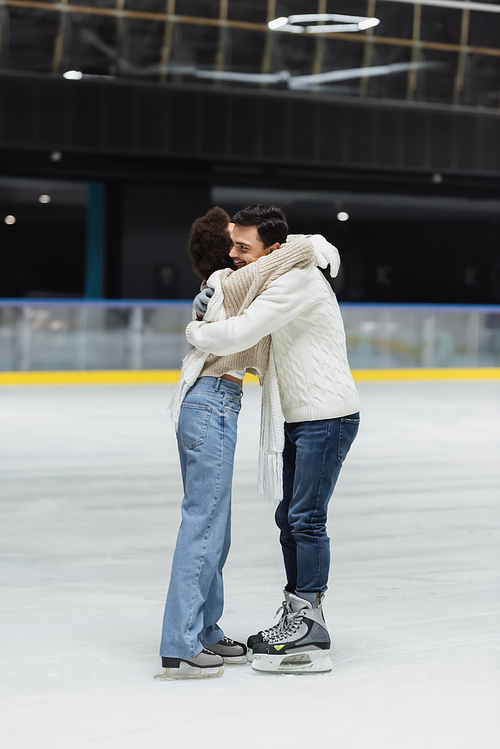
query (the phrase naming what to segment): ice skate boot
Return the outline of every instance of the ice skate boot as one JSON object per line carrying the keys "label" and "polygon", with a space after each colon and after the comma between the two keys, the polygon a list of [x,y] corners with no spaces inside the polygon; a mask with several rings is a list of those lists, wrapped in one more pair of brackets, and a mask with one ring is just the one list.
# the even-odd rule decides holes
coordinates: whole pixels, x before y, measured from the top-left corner
{"label": "ice skate boot", "polygon": [[321,596],[317,607],[293,594],[289,594],[291,612],[286,615],[286,622],[282,630],[273,635],[269,640],[254,644],[252,666],[253,670],[275,673],[311,673],[326,672],[332,670],[332,665],[329,655],[329,651],[331,643],[322,608],[323,595]]}
{"label": "ice skate boot", "polygon": [[276,612],[275,617],[281,613],[278,623],[272,627],[268,628],[248,637],[247,642],[247,660],[252,663],[253,657],[254,646],[258,643],[266,642],[274,636],[281,632],[286,623],[286,615],[291,612],[290,601],[290,594],[286,589],[283,591],[284,595],[284,600]]}
{"label": "ice skate boot", "polygon": [[222,657],[208,650],[204,649],[198,655],[191,658],[182,658],[162,657],[162,665],[165,669],[165,673],[155,675],[154,679],[187,679],[210,678],[221,676],[223,673],[223,665],[224,661]]}
{"label": "ice skate boot", "polygon": [[247,661],[246,652],[247,654],[247,647],[242,643],[236,642],[229,638],[225,637],[217,643],[213,645],[208,646],[207,649],[223,658],[225,664],[245,664]]}

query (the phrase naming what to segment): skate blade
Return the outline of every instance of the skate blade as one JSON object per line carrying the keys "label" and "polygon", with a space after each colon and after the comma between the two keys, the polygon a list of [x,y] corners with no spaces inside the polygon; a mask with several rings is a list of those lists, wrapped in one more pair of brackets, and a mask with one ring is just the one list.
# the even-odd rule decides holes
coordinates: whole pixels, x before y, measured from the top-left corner
{"label": "skate blade", "polygon": [[252,664],[252,669],[259,672],[278,673],[323,673],[331,671],[333,667],[330,657],[323,651],[316,652],[302,653],[281,656],[277,655],[255,655]]}
{"label": "skate blade", "polygon": [[224,663],[230,665],[242,665],[247,663],[247,657],[244,655],[241,656],[227,657],[222,658],[224,659]]}
{"label": "skate blade", "polygon": [[246,659],[247,657],[247,662],[251,663],[253,661],[254,657],[253,650],[249,648],[247,650]]}
{"label": "skate blade", "polygon": [[224,671],[222,667],[202,668],[204,669],[197,668],[182,662],[180,668],[166,668],[164,673],[155,675],[154,679],[190,679],[215,678],[223,675]]}

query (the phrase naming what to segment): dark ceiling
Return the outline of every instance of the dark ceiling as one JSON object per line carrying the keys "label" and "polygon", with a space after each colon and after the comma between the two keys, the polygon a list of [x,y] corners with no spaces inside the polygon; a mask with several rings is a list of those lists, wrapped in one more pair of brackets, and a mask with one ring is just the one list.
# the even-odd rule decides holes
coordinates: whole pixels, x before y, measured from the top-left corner
{"label": "dark ceiling", "polygon": [[[494,108],[500,107],[500,14],[494,11],[500,3],[485,0],[479,5],[492,7],[492,11],[450,7],[440,7],[439,0],[418,4],[404,0],[67,0],[56,2],[32,0],[4,0],[0,6],[0,69],[42,73],[59,76],[73,70],[88,76],[118,77],[152,82],[186,84],[194,81],[213,87],[254,87],[299,89],[304,93],[329,92],[350,96]],[[321,34],[270,31],[266,23],[274,18],[299,13],[343,13],[380,18],[380,24],[364,32]],[[321,76],[313,81],[300,77]]]}

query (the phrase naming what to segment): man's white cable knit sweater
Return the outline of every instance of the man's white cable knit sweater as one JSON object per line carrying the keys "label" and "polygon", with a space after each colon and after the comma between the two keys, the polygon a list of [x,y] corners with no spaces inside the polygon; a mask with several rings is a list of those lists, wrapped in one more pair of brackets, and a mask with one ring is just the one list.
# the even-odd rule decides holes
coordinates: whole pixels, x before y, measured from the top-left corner
{"label": "man's white cable knit sweater", "polygon": [[[199,350],[219,356],[226,356],[252,347],[266,335],[271,334],[282,410],[286,422],[311,421],[345,416],[359,411],[360,402],[348,363],[344,327],[337,300],[329,284],[317,267],[293,269],[274,281],[251,304],[242,315],[217,322],[193,322],[188,325],[186,335],[189,342]],[[335,249],[322,238],[324,254],[328,257],[332,275],[336,275],[340,263]]]}

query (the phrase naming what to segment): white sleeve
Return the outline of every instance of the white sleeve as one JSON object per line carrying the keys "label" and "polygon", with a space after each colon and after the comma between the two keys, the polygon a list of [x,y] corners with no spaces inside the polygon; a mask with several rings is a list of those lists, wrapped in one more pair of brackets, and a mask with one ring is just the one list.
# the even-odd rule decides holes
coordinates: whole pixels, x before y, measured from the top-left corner
{"label": "white sleeve", "polygon": [[300,313],[306,302],[304,272],[299,269],[292,269],[270,284],[268,288],[252,302],[242,315],[217,322],[190,322],[186,330],[187,341],[201,351],[219,356],[224,356],[243,351],[255,345],[265,336],[284,326]]}

